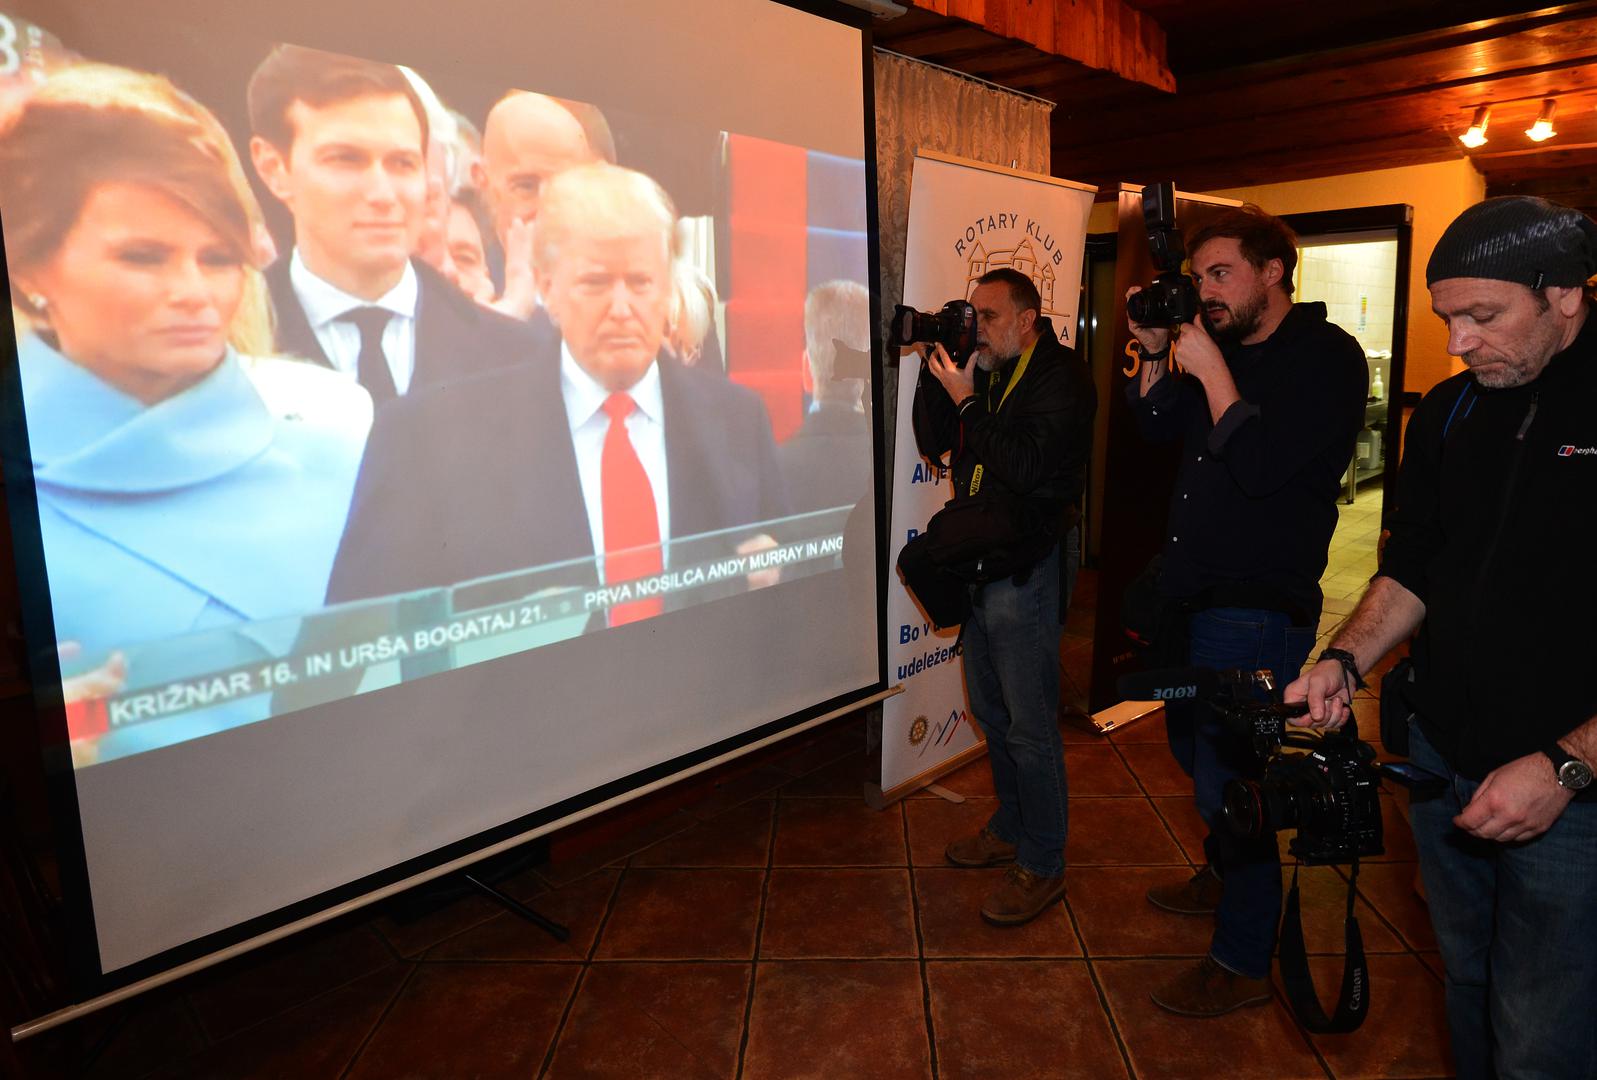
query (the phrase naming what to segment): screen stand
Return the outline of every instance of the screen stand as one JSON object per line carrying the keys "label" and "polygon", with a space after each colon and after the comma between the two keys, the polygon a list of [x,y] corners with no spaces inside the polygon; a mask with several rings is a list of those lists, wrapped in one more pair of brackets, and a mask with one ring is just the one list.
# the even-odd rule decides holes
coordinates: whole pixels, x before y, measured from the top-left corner
{"label": "screen stand", "polygon": [[542,929],[561,942],[568,942],[571,936],[570,931],[566,926],[548,918],[500,890],[486,883],[469,872],[462,872],[460,876],[471,887],[495,901],[512,912]]}

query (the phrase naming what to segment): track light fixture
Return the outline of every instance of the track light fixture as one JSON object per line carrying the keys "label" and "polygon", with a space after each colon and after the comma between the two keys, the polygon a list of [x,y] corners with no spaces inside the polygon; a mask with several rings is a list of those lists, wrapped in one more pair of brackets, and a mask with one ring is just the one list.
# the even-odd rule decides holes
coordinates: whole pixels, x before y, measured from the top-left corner
{"label": "track light fixture", "polygon": [[1557,101],[1553,98],[1548,98],[1543,101],[1540,113],[1532,126],[1524,132],[1534,142],[1541,142],[1557,134],[1551,123],[1556,111]]}
{"label": "track light fixture", "polygon": [[1485,144],[1487,140],[1486,131],[1490,116],[1490,105],[1482,105],[1476,109],[1470,126],[1464,135],[1459,136],[1460,141],[1464,146],[1473,149]]}

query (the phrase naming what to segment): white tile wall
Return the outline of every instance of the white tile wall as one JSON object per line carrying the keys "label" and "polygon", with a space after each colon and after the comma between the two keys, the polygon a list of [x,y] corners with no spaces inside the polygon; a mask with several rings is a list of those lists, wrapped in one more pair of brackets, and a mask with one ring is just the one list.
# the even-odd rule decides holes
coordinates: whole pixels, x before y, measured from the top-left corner
{"label": "white tile wall", "polygon": [[[1330,320],[1355,336],[1366,351],[1391,351],[1393,343],[1397,244],[1392,240],[1317,245],[1300,249],[1296,280],[1295,299],[1303,301],[1325,301]],[[1371,361],[1372,379],[1378,370],[1388,395],[1391,391],[1389,374],[1385,361]]]}

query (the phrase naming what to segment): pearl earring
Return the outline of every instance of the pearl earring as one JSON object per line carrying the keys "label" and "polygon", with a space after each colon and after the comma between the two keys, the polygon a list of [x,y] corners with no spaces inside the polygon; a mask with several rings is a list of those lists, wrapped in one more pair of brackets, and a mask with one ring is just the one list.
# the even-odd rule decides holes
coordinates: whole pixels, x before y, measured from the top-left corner
{"label": "pearl earring", "polygon": [[29,304],[41,313],[47,309],[48,303],[45,297],[40,294],[34,293],[29,293],[27,297]]}

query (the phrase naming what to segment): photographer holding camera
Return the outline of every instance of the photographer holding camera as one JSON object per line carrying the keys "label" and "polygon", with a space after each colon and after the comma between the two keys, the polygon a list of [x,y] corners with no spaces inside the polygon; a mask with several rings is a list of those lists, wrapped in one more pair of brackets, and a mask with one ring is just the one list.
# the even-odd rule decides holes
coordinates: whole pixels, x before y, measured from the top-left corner
{"label": "photographer holding camera", "polygon": [[[1532,197],[1501,197],[1468,208],[1442,233],[1426,268],[1433,309],[1448,326],[1449,350],[1469,369],[1438,384],[1421,401],[1408,425],[1397,501],[1379,572],[1322,661],[1284,691],[1287,701],[1307,701],[1310,722],[1325,729],[1344,725],[1356,679],[1412,634],[1413,681],[1404,692],[1409,757],[1414,765],[1445,778],[1439,798],[1411,800],[1411,821],[1432,920],[1446,971],[1447,1008],[1454,1055],[1461,1077],[1597,1077],[1597,784],[1597,686],[1591,678],[1597,586],[1590,562],[1592,507],[1597,501],[1597,329],[1588,281],[1597,270],[1597,223],[1575,210]],[[1401,753],[1401,728],[1387,735],[1387,749]]]}
{"label": "photographer holding camera", "polygon": [[922,452],[937,457],[949,452],[955,505],[980,500],[996,505],[1041,537],[1042,558],[1010,576],[969,586],[971,611],[964,623],[962,664],[971,711],[985,734],[999,808],[979,833],[953,842],[946,850],[947,861],[964,868],[1012,864],[998,889],[983,902],[980,915],[999,926],[1027,923],[1063,896],[1067,803],[1062,744],[1058,724],[1060,631],[1069,584],[1061,585],[1060,533],[1081,498],[1097,398],[1087,370],[1074,351],[1059,342],[1031,279],[1010,268],[983,274],[971,296],[976,318],[976,349],[971,357],[951,357],[940,341],[931,348],[915,390],[915,433]]}
{"label": "photographer holding camera", "polygon": [[[1363,419],[1368,365],[1354,337],[1327,321],[1325,305],[1292,301],[1297,239],[1285,222],[1251,206],[1219,210],[1190,239],[1197,296],[1147,305],[1177,321],[1194,307],[1199,317],[1180,327],[1177,349],[1184,375],[1169,373],[1173,328],[1127,321],[1142,350],[1141,372],[1125,391],[1145,438],[1183,441],[1157,585],[1166,609],[1156,644],[1163,662],[1224,670],[1270,668],[1282,682],[1295,676],[1314,642],[1322,597],[1319,584],[1337,517],[1336,500]],[[1279,854],[1273,832],[1249,839],[1233,834],[1222,818],[1225,782],[1259,777],[1262,766],[1246,738],[1225,731],[1210,710],[1172,701],[1165,706],[1171,751],[1194,783],[1197,808],[1207,826],[1207,865],[1189,881],[1150,888],[1147,899],[1159,908],[1180,914],[1217,916],[1209,955],[1151,995],[1163,1009],[1185,1016],[1210,1017],[1271,999],[1269,975],[1282,903]],[[1127,308],[1146,311],[1132,287]]]}

